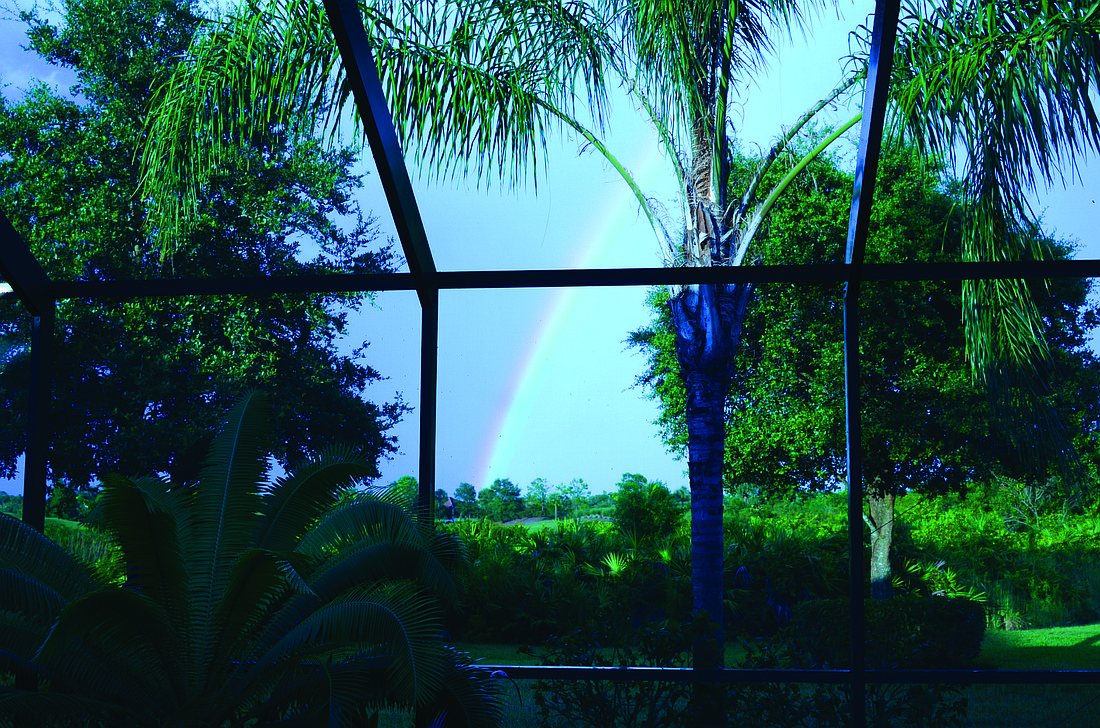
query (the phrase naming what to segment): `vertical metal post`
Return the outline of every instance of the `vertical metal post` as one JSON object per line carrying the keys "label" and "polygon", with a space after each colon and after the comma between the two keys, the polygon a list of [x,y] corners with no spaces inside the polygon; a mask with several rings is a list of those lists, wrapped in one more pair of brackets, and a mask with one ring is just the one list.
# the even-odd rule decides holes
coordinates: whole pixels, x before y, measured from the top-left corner
{"label": "vertical metal post", "polygon": [[882,138],[901,0],[877,0],[864,101],[864,112],[844,261],[850,266],[844,298],[845,401],[848,466],[848,507],[850,594],[850,662],[852,726],[860,728],[866,725],[866,696],[865,612],[863,583],[863,517],[862,506],[863,482],[859,379],[859,295],[863,262]]}
{"label": "vertical metal post", "polygon": [[56,309],[53,302],[32,319],[30,390],[28,421],[28,443],[24,475],[23,521],[40,532],[44,531],[46,496],[47,458],[52,434],[50,418],[52,399],[53,342],[56,316]]}
{"label": "vertical metal post", "polygon": [[434,500],[436,461],[438,342],[438,289],[432,289],[421,295],[422,308],[420,428],[418,512],[423,523],[430,524],[434,518]]}
{"label": "vertical metal post", "polygon": [[859,308],[858,299],[859,281],[846,283],[843,310],[844,359],[845,373],[845,400],[847,451],[849,558],[850,588],[849,592],[851,637],[850,644],[851,696],[852,725],[857,728],[865,725],[865,633],[863,542],[862,498],[863,488],[859,382]]}

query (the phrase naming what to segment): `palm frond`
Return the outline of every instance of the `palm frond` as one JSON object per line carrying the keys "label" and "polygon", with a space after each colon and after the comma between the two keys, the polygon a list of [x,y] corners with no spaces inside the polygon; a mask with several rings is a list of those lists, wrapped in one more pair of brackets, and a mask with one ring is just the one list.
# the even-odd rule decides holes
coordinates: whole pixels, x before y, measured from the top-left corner
{"label": "palm frond", "polygon": [[[83,692],[88,696],[103,697],[109,695],[108,684],[115,684],[115,695],[124,695],[131,701],[138,690],[149,707],[181,702],[186,694],[187,680],[181,658],[181,649],[184,643],[165,610],[153,599],[132,589],[109,585],[74,601],[65,608],[39,650],[36,660],[58,675],[81,676]],[[112,672],[110,679],[95,673]],[[98,660],[92,659],[90,666],[88,657],[98,654]],[[83,669],[76,669],[76,663],[84,665]],[[84,649],[73,649],[78,643]]]}
{"label": "palm frond", "polygon": [[123,553],[126,565],[128,585],[152,597],[165,607],[177,629],[184,630],[189,626],[190,603],[190,579],[180,538],[180,529],[171,498],[166,495],[167,483],[159,478],[130,479],[114,474],[104,476],[99,508],[105,526],[114,536]]}
{"label": "palm frond", "polygon": [[270,422],[264,395],[254,391],[244,395],[231,410],[223,427],[212,443],[197,485],[187,522],[188,541],[184,545],[186,558],[191,567],[192,616],[195,633],[203,642],[199,647],[203,665],[212,657],[216,608],[229,582],[232,566],[239,555],[250,546],[263,505],[260,492],[267,469],[268,441],[270,434]]}
{"label": "palm frond", "polygon": [[659,1],[609,2],[618,11],[614,16],[631,58],[635,63],[642,93],[650,100],[657,114],[684,144],[699,130],[700,123],[709,128],[711,147],[716,152],[726,128],[719,130],[713,122],[722,115],[716,107],[725,100],[731,78],[747,79],[761,69],[775,47],[769,31],[775,27],[788,29],[802,20],[801,3],[754,0],[730,3],[719,0],[695,0],[688,2]]}
{"label": "palm frond", "polygon": [[457,595],[453,581],[447,571],[431,552],[422,545],[409,543],[374,542],[366,539],[361,545],[345,548],[324,562],[311,576],[308,582],[310,589],[322,599],[331,599],[361,584],[379,581],[410,580],[439,597],[453,600]]}
{"label": "palm frond", "polygon": [[430,602],[419,596],[411,586],[394,585],[356,589],[335,599],[307,615],[264,653],[255,655],[256,665],[297,664],[313,660],[338,661],[358,655],[384,658],[394,697],[407,705],[422,704],[439,686],[443,669],[442,650],[438,642],[439,625],[437,612]]}
{"label": "palm frond", "polygon": [[385,502],[366,494],[360,494],[349,499],[327,512],[313,528],[300,541],[297,547],[298,552],[320,559],[328,556],[344,547],[359,543],[366,535],[384,541],[422,543],[421,530],[406,511],[397,505]]}
{"label": "palm frond", "polygon": [[52,690],[48,691],[16,691],[5,693],[0,690],[0,714],[12,719],[16,725],[63,725],[77,717],[84,724],[124,725],[131,728],[154,727],[162,724],[147,715],[127,708],[109,700],[92,696],[68,694]]}
{"label": "palm frond", "polygon": [[50,539],[21,521],[7,514],[0,513],[0,568],[19,572],[57,594],[67,603],[98,586],[97,580],[88,569]]}
{"label": "palm frond", "polygon": [[[235,562],[223,598],[218,602],[215,623],[216,646],[215,651],[221,660],[231,660],[248,649],[247,642],[272,614],[278,610],[281,601],[291,590],[314,596],[295,567],[288,562],[288,555],[276,553],[264,549],[252,548],[245,551]],[[299,557],[304,563],[305,557]]]}
{"label": "palm frond", "polygon": [[175,246],[175,236],[186,229],[194,215],[200,190],[209,176],[242,148],[261,147],[273,134],[285,138],[302,134],[311,135],[318,122],[336,123],[343,68],[322,5],[311,0],[273,0],[263,3],[249,2],[242,8],[206,25],[192,42],[188,55],[154,96],[148,121],[147,142],[142,154],[142,193],[150,202],[151,233],[166,251]]}
{"label": "palm frond", "polygon": [[462,2],[430,3],[410,1],[379,3],[366,11],[365,20],[375,45],[385,90],[402,141],[428,169],[446,178],[457,173],[486,181],[495,177],[517,183],[529,165],[535,174],[549,132],[560,124],[561,114],[570,119],[576,116],[576,98],[583,97],[598,129],[602,124],[607,106],[605,59],[610,45],[604,19],[587,3],[546,0],[478,0]]}
{"label": "palm frond", "polygon": [[257,547],[277,551],[287,551],[296,549],[298,541],[323,514],[327,513],[337,501],[339,494],[359,480],[369,479],[374,473],[374,466],[351,447],[339,446],[326,449],[318,458],[298,466],[290,473],[278,479],[264,497],[264,513],[254,541]]}
{"label": "palm frond", "polygon": [[[898,41],[892,90],[896,101],[894,125],[929,154],[952,160],[963,172],[966,200],[962,259],[972,261],[1042,259],[1043,251],[1029,243],[1036,238],[1022,234],[1033,222],[1025,194],[1034,189],[1039,178],[1051,183],[1090,149],[1100,149],[1100,121],[1090,93],[1100,80],[1100,4],[1093,1],[1033,4],[1010,1],[950,0],[942,4],[915,0],[906,4]],[[968,355],[975,378],[987,386],[1009,434],[1030,453],[1039,452],[1034,446],[1053,450],[1055,459],[1065,461],[1066,443],[1045,392],[1043,372],[1051,364],[1038,313],[1023,281],[971,281],[964,283],[964,312]]]}
{"label": "palm frond", "polygon": [[33,658],[48,634],[52,621],[48,624],[43,624],[32,615],[14,611],[0,610],[0,671],[12,673],[18,669],[35,671]]}
{"label": "palm frond", "polygon": [[49,625],[65,605],[67,601],[55,590],[19,570],[0,568],[0,610],[5,611],[17,612],[42,624]]}
{"label": "palm frond", "polygon": [[489,728],[500,724],[500,706],[495,697],[488,670],[470,663],[466,655],[445,647],[444,658],[446,666],[442,676],[442,685],[437,699],[430,704],[431,713],[446,717],[443,725],[454,728]]}
{"label": "palm frond", "polygon": [[[429,3],[409,1],[373,3],[364,8],[364,17],[400,139],[431,175],[475,174],[479,180],[502,179],[516,184],[527,167],[537,172],[548,132],[561,125],[560,113],[573,117],[578,88],[583,87],[597,126],[601,126],[607,101],[603,75],[607,44],[601,20],[586,3],[500,0]],[[142,191],[151,202],[150,231],[166,252],[193,218],[203,181],[242,147],[259,146],[273,135],[291,137],[328,127],[332,138],[352,93],[321,4],[312,0],[272,0],[251,4],[210,24],[193,42],[189,54],[154,97],[142,161]]]}

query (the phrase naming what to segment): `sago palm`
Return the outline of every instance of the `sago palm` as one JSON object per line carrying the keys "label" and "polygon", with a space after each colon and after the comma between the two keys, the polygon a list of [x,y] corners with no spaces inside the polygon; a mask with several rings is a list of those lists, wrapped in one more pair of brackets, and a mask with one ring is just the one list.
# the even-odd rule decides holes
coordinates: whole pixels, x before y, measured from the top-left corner
{"label": "sago palm", "polygon": [[35,720],[135,726],[184,726],[371,725],[382,707],[417,709],[446,717],[446,725],[494,725],[495,713],[484,676],[462,663],[440,643],[436,600],[452,596],[455,587],[448,573],[460,557],[455,543],[417,525],[398,507],[347,492],[355,481],[372,473],[368,462],[349,450],[336,448],[268,483],[267,416],[258,393],[239,401],[215,440],[198,482],[173,484],[159,478],[107,477],[99,507],[103,525],[125,555],[125,583],[103,583],[49,540],[5,515],[0,522],[0,649],[5,668],[35,677],[39,690],[0,688],[0,714]]}

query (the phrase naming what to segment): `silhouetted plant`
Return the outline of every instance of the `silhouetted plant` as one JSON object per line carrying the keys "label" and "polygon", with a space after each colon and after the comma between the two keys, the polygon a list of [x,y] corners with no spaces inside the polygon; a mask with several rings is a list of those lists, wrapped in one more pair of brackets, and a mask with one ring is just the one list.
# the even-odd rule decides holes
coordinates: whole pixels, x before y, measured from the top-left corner
{"label": "silhouetted plant", "polygon": [[39,722],[52,717],[79,725],[178,726],[371,725],[382,707],[414,708],[447,717],[447,725],[493,725],[497,717],[485,673],[466,664],[440,643],[437,600],[454,598],[455,588],[449,571],[462,561],[456,542],[414,522],[401,508],[364,496],[340,498],[359,479],[373,474],[372,463],[349,449],[333,448],[270,483],[268,479],[268,416],[257,392],[241,398],[215,439],[198,480],[176,484],[158,477],[106,477],[99,509],[103,526],[122,550],[126,583],[110,584],[51,541],[10,517],[0,515],[0,671],[19,671],[37,678],[39,691],[0,687],[0,713]]}

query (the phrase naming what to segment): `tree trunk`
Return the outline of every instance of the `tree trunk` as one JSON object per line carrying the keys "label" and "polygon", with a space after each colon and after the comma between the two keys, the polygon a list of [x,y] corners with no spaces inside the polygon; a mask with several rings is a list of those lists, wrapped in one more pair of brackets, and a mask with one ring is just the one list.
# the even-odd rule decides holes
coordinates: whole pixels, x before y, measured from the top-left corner
{"label": "tree trunk", "polygon": [[728,386],[727,378],[712,373],[692,372],[686,376],[687,402],[687,422],[689,437],[689,477],[691,493],[691,538],[693,611],[707,612],[716,626],[717,659],[720,663],[723,640],[722,620],[724,591],[723,584],[723,502],[722,476],[724,457],[725,433],[724,405]]}
{"label": "tree trunk", "polygon": [[[691,510],[693,612],[707,614],[715,627],[710,637],[693,646],[693,666],[701,668],[723,667],[724,658],[723,608],[724,604],[723,493],[722,487],[725,444],[725,404],[728,391],[730,363],[740,337],[744,314],[753,290],[751,285],[737,284],[684,286],[671,298],[670,307],[676,335],[676,350],[686,394]],[[697,683],[693,690],[691,707],[692,721],[699,727],[726,726],[725,684]]]}
{"label": "tree trunk", "polygon": [[876,599],[887,599],[893,596],[890,556],[894,526],[895,493],[872,490],[869,495],[869,507],[870,515],[867,519],[871,532],[871,564],[870,568],[872,597]]}

